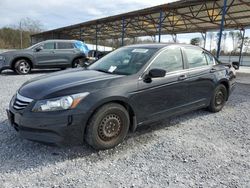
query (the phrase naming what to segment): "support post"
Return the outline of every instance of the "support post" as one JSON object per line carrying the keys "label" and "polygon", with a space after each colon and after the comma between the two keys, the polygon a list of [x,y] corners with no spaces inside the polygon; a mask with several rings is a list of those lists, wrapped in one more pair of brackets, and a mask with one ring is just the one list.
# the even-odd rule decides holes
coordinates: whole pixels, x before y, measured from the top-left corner
{"label": "support post", "polygon": [[206,46],[207,34],[206,32],[202,33],[201,34],[204,42],[204,46],[203,46],[205,50]]}
{"label": "support post", "polygon": [[126,28],[125,23],[125,19],[123,16],[122,21],[122,40],[121,38],[122,42],[121,40],[121,46],[124,46],[124,42],[125,32],[125,26]]}
{"label": "support post", "polygon": [[33,44],[33,36],[30,36],[30,40],[31,42],[30,46],[34,45]]}
{"label": "support post", "polygon": [[96,23],[96,29],[95,27],[96,31],[95,38],[96,52],[98,49],[98,23]]}
{"label": "support post", "polygon": [[24,48],[23,47],[23,38],[22,25],[22,21],[20,21],[20,49]]}
{"label": "support post", "polygon": [[224,2],[222,16],[220,28],[219,37],[218,43],[217,54],[217,58],[219,59],[221,47],[222,33],[223,35],[224,28],[226,11],[227,9],[226,10],[227,6],[227,0],[224,0]]}
{"label": "support post", "polygon": [[159,44],[161,41],[161,37],[162,25],[162,21],[163,13],[161,9],[160,13],[159,18],[158,33],[158,40]]}
{"label": "support post", "polygon": [[177,34],[172,34],[172,38],[175,44],[176,42],[177,44]]}
{"label": "support post", "polygon": [[79,39],[82,40],[82,30],[80,26],[80,28]]}
{"label": "support post", "polygon": [[245,35],[245,30],[243,27],[240,31],[242,39],[242,42],[240,47],[240,51],[239,62],[241,66],[242,64],[241,59],[242,61],[242,55],[244,43]]}

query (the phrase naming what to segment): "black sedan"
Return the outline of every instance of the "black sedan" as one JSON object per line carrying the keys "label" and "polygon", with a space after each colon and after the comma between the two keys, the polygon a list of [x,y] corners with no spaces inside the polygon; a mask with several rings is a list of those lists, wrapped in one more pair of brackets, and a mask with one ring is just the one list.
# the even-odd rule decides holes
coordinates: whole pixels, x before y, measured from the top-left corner
{"label": "black sedan", "polygon": [[71,144],[81,144],[85,139],[94,149],[106,149],[114,147],[123,141],[129,131],[135,131],[138,126],[164,118],[198,109],[205,108],[212,112],[219,112],[225,104],[235,85],[235,71],[238,67],[238,63],[224,64],[220,62],[208,52],[196,46],[176,44],[151,44],[149,45],[134,45],[121,48],[109,54],[88,67],[63,71],[42,76],[26,82],[13,97],[7,110],[10,123],[20,134],[23,138],[44,143],[60,145]]}

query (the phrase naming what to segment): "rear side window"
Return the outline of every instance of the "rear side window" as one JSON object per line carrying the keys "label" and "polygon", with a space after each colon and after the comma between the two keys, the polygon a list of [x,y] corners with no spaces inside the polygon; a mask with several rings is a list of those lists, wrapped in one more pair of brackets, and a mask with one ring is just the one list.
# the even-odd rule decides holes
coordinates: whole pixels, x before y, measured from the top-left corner
{"label": "rear side window", "polygon": [[203,66],[207,65],[207,61],[205,55],[205,53],[201,50],[200,49],[186,48],[185,51],[186,53],[189,66],[189,68],[194,68]]}
{"label": "rear side window", "polygon": [[72,43],[66,42],[58,42],[57,45],[57,49],[73,49],[74,47]]}
{"label": "rear side window", "polygon": [[209,65],[214,65],[215,64],[215,60],[213,56],[207,53],[205,53],[206,58]]}
{"label": "rear side window", "polygon": [[183,68],[183,62],[181,50],[180,48],[172,48],[164,51],[156,58],[150,68],[152,69],[154,68],[163,69],[167,71],[165,72],[171,72],[184,69]]}
{"label": "rear side window", "polygon": [[55,47],[55,43],[53,42],[49,42],[44,44],[43,45],[43,49],[54,49]]}

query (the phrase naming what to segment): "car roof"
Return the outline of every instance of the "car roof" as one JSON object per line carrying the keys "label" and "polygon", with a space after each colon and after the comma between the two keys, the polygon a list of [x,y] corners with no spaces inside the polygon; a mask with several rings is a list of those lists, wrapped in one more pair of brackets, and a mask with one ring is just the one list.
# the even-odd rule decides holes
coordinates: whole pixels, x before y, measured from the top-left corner
{"label": "car roof", "polygon": [[69,40],[57,39],[53,39],[51,40],[46,40],[43,42],[70,42],[68,43],[73,42],[82,42],[84,41],[74,40]]}
{"label": "car roof", "polygon": [[188,47],[192,47],[202,49],[201,47],[188,44],[178,43],[150,43],[148,44],[135,44],[126,46],[126,47],[141,48],[152,48],[159,49],[169,46],[173,46]]}

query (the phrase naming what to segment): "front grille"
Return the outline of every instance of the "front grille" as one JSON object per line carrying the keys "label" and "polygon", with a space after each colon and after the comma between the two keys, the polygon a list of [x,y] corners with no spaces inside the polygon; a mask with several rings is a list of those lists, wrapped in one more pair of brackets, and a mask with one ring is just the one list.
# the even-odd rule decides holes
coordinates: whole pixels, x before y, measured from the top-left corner
{"label": "front grille", "polygon": [[14,100],[13,108],[16,110],[22,110],[26,108],[33,100],[29,98],[24,97],[17,93],[17,94]]}

